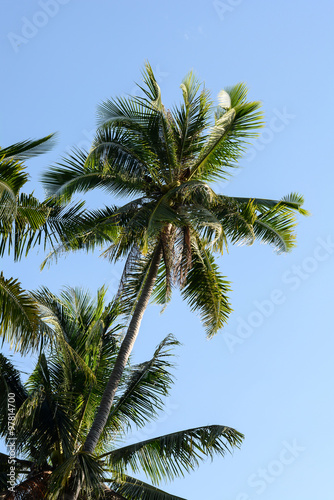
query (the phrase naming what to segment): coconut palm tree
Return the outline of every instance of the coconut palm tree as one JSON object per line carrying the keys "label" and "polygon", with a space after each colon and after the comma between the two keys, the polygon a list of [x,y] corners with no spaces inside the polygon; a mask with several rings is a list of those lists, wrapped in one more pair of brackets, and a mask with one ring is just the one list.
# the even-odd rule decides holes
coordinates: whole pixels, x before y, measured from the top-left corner
{"label": "coconut palm tree", "polygon": [[190,72],[181,85],[183,100],[181,105],[170,110],[162,104],[161,93],[151,68],[147,63],[143,76],[142,96],[107,100],[99,108],[99,127],[90,152],[76,151],[44,174],[43,181],[49,194],[67,203],[75,192],[100,188],[112,194],[125,196],[127,200],[123,206],[111,206],[88,213],[77,237],[63,240],[62,245],[49,255],[49,259],[64,251],[82,248],[91,249],[100,244],[106,246],[104,253],[112,262],[124,257],[126,261],[121,287],[121,298],[131,319],[98,412],[84,447],[86,451],[93,452],[107,420],[115,393],[138,332],[143,315],[151,296],[159,303],[166,304],[170,298],[172,286],[177,286],[192,310],[198,312],[209,336],[214,335],[226,322],[231,309],[228,297],[230,284],[220,272],[214,258],[214,253],[222,254],[229,244],[251,244],[256,240],[273,245],[278,252],[290,251],[295,243],[295,212],[306,213],[302,208],[303,198],[295,192],[279,200],[230,197],[215,192],[211,183],[228,177],[242,155],[248,140],[256,136],[262,121],[259,102],[247,102],[247,87],[242,83],[219,93],[218,105],[215,109],[209,93]]}
{"label": "coconut palm tree", "polygon": [[[67,288],[58,298],[45,288],[33,294],[39,306],[42,327],[48,335],[52,332],[53,342],[40,352],[35,368],[24,384],[19,372],[8,359],[0,354],[0,433],[10,447],[14,435],[17,455],[15,469],[17,485],[8,491],[8,471],[11,455],[0,454],[0,477],[3,491],[0,498],[9,499],[32,499],[36,498],[65,499],[69,486],[80,483],[80,499],[94,498],[164,500],[181,500],[177,496],[161,491],[157,486],[162,480],[171,480],[193,470],[205,458],[230,452],[241,444],[242,434],[229,427],[217,425],[189,429],[158,437],[152,437],[135,444],[120,446],[130,429],[140,429],[157,417],[172,384],[172,349],[179,344],[171,334],[161,342],[151,360],[126,368],[106,425],[97,445],[95,455],[85,452],[82,448],[100,402],[106,384],[112,371],[120,346],[117,303],[104,306],[105,289],[100,289],[95,300],[81,290]],[[134,478],[131,473],[144,472],[153,485]],[[8,419],[9,415],[15,415],[15,420]]]}
{"label": "coconut palm tree", "polygon": [[[52,244],[60,240],[59,235],[63,236],[80,216],[81,204],[64,209],[58,206],[53,199],[40,202],[31,194],[21,193],[22,189],[29,179],[24,162],[33,157],[47,152],[53,145],[53,134],[40,139],[23,141],[0,149],[0,257],[9,252],[17,261],[36,244]],[[39,345],[37,313],[37,309],[33,299],[21,286],[18,280],[13,278],[6,278],[1,271],[0,276],[0,335],[23,353]]]}

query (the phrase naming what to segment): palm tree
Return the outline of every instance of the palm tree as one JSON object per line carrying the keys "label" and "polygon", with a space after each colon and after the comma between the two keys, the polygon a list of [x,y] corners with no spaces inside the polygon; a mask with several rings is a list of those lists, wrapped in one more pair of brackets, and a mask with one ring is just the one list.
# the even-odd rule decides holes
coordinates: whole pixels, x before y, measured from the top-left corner
{"label": "palm tree", "polygon": [[215,109],[208,90],[202,87],[191,72],[182,82],[183,104],[170,110],[162,105],[160,89],[151,68],[147,63],[143,76],[142,96],[107,100],[99,108],[99,127],[90,152],[76,151],[44,174],[43,180],[49,194],[66,202],[77,192],[100,188],[110,193],[127,197],[126,204],[120,207],[111,206],[89,213],[76,238],[64,239],[61,246],[49,255],[49,259],[63,251],[80,248],[92,249],[99,244],[107,244],[104,255],[112,261],[127,258],[120,291],[121,299],[131,319],[98,412],[84,447],[86,451],[93,452],[107,421],[115,393],[140,327],[140,323],[151,296],[159,303],[166,304],[170,298],[172,286],[178,286],[191,309],[198,312],[209,336],[214,335],[225,323],[231,310],[228,295],[230,284],[220,272],[214,258],[214,252],[222,254],[229,242],[236,244],[251,244],[256,240],[271,244],[280,252],[290,251],[294,245],[295,212],[306,213],[302,208],[303,198],[295,193],[278,200],[230,197],[216,193],[209,183],[228,177],[242,155],[248,140],[256,136],[262,121],[259,102],[247,102],[247,86],[239,84],[219,94],[219,105]]}
{"label": "palm tree", "polygon": [[[120,339],[118,334],[120,327],[116,321],[120,310],[116,303],[104,306],[105,289],[100,289],[95,300],[81,290],[67,288],[58,298],[45,288],[33,294],[39,305],[42,329],[54,339],[50,347],[41,351],[34,370],[25,383],[21,381],[20,373],[5,356],[0,355],[0,434],[10,444],[14,434],[17,455],[15,472],[19,480],[13,491],[8,491],[8,471],[10,455],[0,454],[0,481],[2,479],[0,499],[31,498],[65,499],[68,487],[79,482],[81,499],[94,498],[164,500],[182,500],[157,488],[162,480],[171,480],[193,470],[206,456],[223,455],[240,446],[243,436],[235,430],[226,426],[214,425],[185,430],[120,447],[121,442],[131,428],[144,428],[146,423],[156,418],[173,382],[171,351],[178,343],[171,334],[161,342],[151,360],[132,366],[127,366],[102,435],[97,445],[95,455],[81,451],[119,351]],[[143,471],[153,484],[146,483],[128,474]],[[9,414],[16,415],[12,429],[8,427]],[[13,408],[8,405],[10,400]]]}
{"label": "palm tree", "polygon": [[[53,146],[53,135],[49,135],[41,139],[23,141],[0,149],[0,253],[1,257],[7,252],[14,256],[14,260],[18,260],[37,244],[53,244],[60,240],[59,236],[67,233],[80,215],[80,211],[82,204],[69,207],[65,210],[57,205],[53,199],[40,202],[31,194],[22,193],[21,190],[29,179],[24,163],[28,159],[46,152]],[[22,354],[38,346],[40,340],[38,334],[38,318],[36,304],[32,298],[21,286],[18,280],[13,278],[6,278],[1,271],[0,276],[0,334],[6,340],[15,346]]]}

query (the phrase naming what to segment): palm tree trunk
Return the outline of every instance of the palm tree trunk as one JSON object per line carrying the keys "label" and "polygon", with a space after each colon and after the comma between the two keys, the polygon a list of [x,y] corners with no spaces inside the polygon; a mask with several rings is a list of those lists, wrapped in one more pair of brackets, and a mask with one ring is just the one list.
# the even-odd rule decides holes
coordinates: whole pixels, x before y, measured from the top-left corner
{"label": "palm tree trunk", "polygon": [[[114,367],[103,395],[101,401],[100,405],[84,445],[83,450],[89,453],[93,453],[106,424],[111,409],[115,394],[138,334],[143,315],[147,306],[156,280],[159,266],[162,256],[162,250],[160,242],[153,255],[151,262],[150,268],[139,299],[136,306],[126,334],[121,345]],[[82,485],[78,484],[75,493],[65,496],[69,500],[77,500]]]}

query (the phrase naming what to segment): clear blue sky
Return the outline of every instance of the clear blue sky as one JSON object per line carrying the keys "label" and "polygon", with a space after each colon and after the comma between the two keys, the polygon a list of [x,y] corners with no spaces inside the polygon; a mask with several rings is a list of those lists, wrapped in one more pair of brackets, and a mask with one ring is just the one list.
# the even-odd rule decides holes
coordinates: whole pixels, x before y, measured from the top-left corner
{"label": "clear blue sky", "polygon": [[[3,1],[1,18],[2,89],[1,96],[1,146],[59,131],[57,146],[50,154],[30,162],[31,188],[40,197],[44,197],[39,181],[40,173],[74,145],[88,146],[94,130],[97,104],[108,97],[133,92],[145,60],[149,60],[159,79],[165,104],[171,105],[180,99],[179,83],[191,68],[215,95],[222,88],[244,80],[249,85],[251,98],[262,100],[268,126],[242,161],[234,179],[217,187],[221,193],[276,198],[294,191],[302,192],[313,217],[301,219],[298,229],[298,246],[290,255],[278,256],[268,246],[231,247],[229,254],[220,259],[221,268],[233,283],[232,301],[234,310],[226,329],[208,342],[198,318],[191,313],[177,295],[162,316],[155,305],[147,311],[135,350],[135,359],[147,359],[159,341],[171,331],[184,344],[178,351],[177,380],[170,399],[167,414],[140,436],[147,437],[190,427],[215,423],[232,426],[247,435],[242,448],[226,459],[217,458],[186,478],[165,486],[167,490],[189,499],[246,500],[260,498],[271,500],[331,500],[333,493],[333,298],[334,232],[332,212],[333,186],[332,138],[333,134],[333,5],[331,1],[283,0],[279,2],[230,0],[215,2],[202,0],[122,2],[101,0]],[[94,291],[104,283],[109,285],[110,298],[115,289],[118,272],[96,255],[71,255],[42,272],[38,270],[44,253],[42,249],[17,265],[6,258],[3,263],[4,274],[19,277],[25,287],[32,290],[43,283],[56,292],[64,285],[81,285]],[[99,194],[87,197],[91,207],[109,200]]]}

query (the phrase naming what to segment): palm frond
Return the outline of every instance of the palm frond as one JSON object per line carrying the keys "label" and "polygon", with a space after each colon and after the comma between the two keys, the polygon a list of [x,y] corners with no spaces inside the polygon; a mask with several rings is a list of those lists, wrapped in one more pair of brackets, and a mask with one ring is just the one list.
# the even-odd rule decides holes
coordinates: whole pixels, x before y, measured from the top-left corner
{"label": "palm frond", "polygon": [[259,110],[260,106],[260,102],[247,102],[247,87],[241,83],[227,90],[231,100],[231,108],[227,111],[222,107],[216,117],[216,121],[199,155],[190,167],[191,174],[189,178],[197,178],[209,181],[220,179],[226,179],[229,174],[229,169],[235,167],[239,158],[242,156],[248,139],[257,137],[255,130],[263,125],[262,118],[262,114]]}
{"label": "palm frond", "polygon": [[[27,396],[27,392],[23,385],[20,377],[20,373],[4,355],[0,353],[0,406],[1,410],[0,415],[0,435],[7,438],[9,422],[14,423],[14,418],[18,410],[25,400]],[[9,394],[13,397],[9,400]],[[9,415],[11,416],[11,420],[9,419]]]}
{"label": "palm frond", "polygon": [[28,175],[23,165],[20,161],[12,159],[7,159],[5,155],[2,155],[2,151],[0,148],[0,193],[7,192],[13,199],[17,195],[19,191],[28,180]]}
{"label": "palm frond", "polygon": [[185,284],[181,291],[182,296],[184,297],[193,311],[198,312],[205,327],[208,337],[213,336],[223,326],[232,310],[228,299],[228,295],[230,291],[230,283],[219,273],[217,265],[211,252],[205,248],[199,239],[192,243],[193,252],[192,267],[188,272]]}
{"label": "palm frond", "polygon": [[[93,304],[88,304],[89,297],[79,290],[68,289],[68,294],[64,291],[60,300],[51,293],[46,287],[43,287],[32,294],[38,303],[41,323],[40,328],[41,333],[47,341],[52,351],[53,347],[59,351],[61,351],[61,355],[65,362],[72,360],[75,365],[82,371],[88,382],[95,383],[96,379],[94,372],[84,358],[85,351],[81,352],[77,345],[72,345],[76,334],[86,334],[85,341],[89,340],[90,321],[95,320],[98,310],[95,303],[95,309],[93,309]],[[84,310],[87,317],[80,316]],[[83,326],[85,324],[86,331],[82,332]],[[70,301],[66,300],[71,293]],[[75,302],[75,304],[71,303],[71,297]],[[71,310],[73,306],[78,308]],[[81,304],[78,302],[82,300]]]}
{"label": "palm frond", "polygon": [[[62,382],[62,375],[57,379],[57,367],[47,360],[44,354],[41,354],[35,369],[28,379],[26,385],[29,395],[20,407],[16,415],[15,421],[17,432],[16,439],[17,447],[28,453],[34,448],[38,450],[38,457],[35,457],[35,461],[40,464],[45,463],[50,455],[52,450],[56,449],[60,446],[65,457],[70,456],[73,452],[73,443],[75,435],[76,423],[73,419],[70,402],[73,397],[71,393],[66,394],[64,389],[64,384],[57,385],[57,381]],[[60,394],[57,393],[58,387],[63,386]]]}
{"label": "palm frond", "polygon": [[287,207],[298,210],[298,212],[305,216],[309,216],[310,212],[301,207],[304,203],[304,197],[301,195],[297,193],[293,192],[288,195],[284,196],[280,201],[280,203]]}
{"label": "palm frond", "polygon": [[124,306],[124,311],[128,317],[131,317],[136,306],[142,294],[145,283],[150,272],[152,260],[155,260],[155,256],[159,256],[160,261],[162,257],[162,251],[160,242],[158,241],[155,246],[149,249],[146,255],[142,256],[133,266],[131,272],[129,272],[127,282],[124,286],[122,294],[122,302]]}
{"label": "palm frond", "polygon": [[307,216],[311,214],[306,210],[301,207],[304,203],[304,197],[297,193],[293,192],[279,200],[275,200],[258,198],[252,198],[234,197],[233,199],[241,203],[247,203],[251,201],[257,206],[269,208],[272,208],[279,204],[288,208],[296,210],[303,215]]}
{"label": "palm frond", "polygon": [[104,473],[101,464],[93,455],[80,451],[69,458],[56,469],[52,473],[51,479],[48,490],[48,498],[51,500],[57,500],[66,497],[66,492],[68,488],[75,489],[76,484],[80,484],[80,489],[90,498],[103,498],[103,486]]}
{"label": "palm frond", "polygon": [[177,130],[175,134],[175,139],[178,145],[177,150],[177,154],[178,160],[181,165],[186,165],[193,156],[198,154],[201,148],[204,139],[199,136],[207,125],[212,104],[209,92],[204,89],[198,94],[200,88],[200,84],[192,71],[185,78],[181,85],[184,103],[181,107],[173,109],[173,114],[174,120],[177,125]]}
{"label": "palm frond", "polygon": [[224,456],[227,452],[231,453],[234,448],[239,448],[244,435],[231,428],[217,425],[212,425],[177,432],[148,440],[121,448],[100,457],[105,459],[105,463],[109,465],[113,471],[121,476],[127,466],[135,472],[142,470],[156,485],[163,480],[172,480],[177,477],[183,477],[185,473],[192,471],[207,457],[212,459],[215,454]]}
{"label": "palm frond", "polygon": [[[255,235],[253,226],[256,219],[256,206],[252,200],[246,200],[243,202],[234,198],[229,197],[219,196],[219,201],[211,208],[216,217],[220,222],[224,232],[232,244],[244,245],[243,244],[251,245],[255,239]],[[215,250],[219,250],[219,248],[214,247]]]}
{"label": "palm frond", "polygon": [[2,224],[0,220],[0,256],[12,252],[15,260],[19,260],[23,255],[27,255],[29,251],[37,245],[43,245],[45,250],[49,244],[52,248],[60,242],[73,239],[84,220],[83,203],[72,204],[64,207],[60,206],[55,199],[48,199],[40,203],[32,194],[28,195],[22,193],[18,198],[17,202],[16,215],[10,226]]}
{"label": "palm frond", "polygon": [[85,150],[74,149],[67,157],[63,157],[61,161],[44,173],[42,177],[42,182],[48,195],[58,197],[65,201],[70,200],[74,192],[83,192],[94,187],[99,187],[103,181],[103,170],[99,168],[101,165],[95,165],[91,168],[87,163],[87,158],[88,154]]}
{"label": "palm frond", "polygon": [[294,230],[297,223],[294,215],[291,210],[279,204],[269,210],[263,210],[257,217],[254,223],[254,231],[256,238],[260,240],[263,243],[271,244],[275,249],[277,253],[290,252],[295,245],[296,236]]}
{"label": "palm frond", "polygon": [[5,278],[2,272],[0,274],[0,303],[1,307],[0,314],[0,334],[5,342],[6,341],[16,350],[23,354],[38,348],[40,344],[39,328],[40,324],[38,307],[36,302],[31,295],[24,290],[18,280],[13,278]]}
{"label": "palm frond", "polygon": [[7,159],[23,161],[44,153],[49,151],[54,145],[55,134],[51,134],[40,139],[34,140],[27,140],[19,142],[4,148],[0,148],[0,156],[3,156]]}
{"label": "palm frond", "polygon": [[186,499],[170,494],[142,481],[131,477],[125,474],[122,481],[112,480],[112,486],[113,490],[121,494],[125,498],[129,500],[184,500]]}
{"label": "palm frond", "polygon": [[157,416],[158,412],[162,410],[163,406],[162,398],[167,396],[173,380],[169,370],[174,366],[169,360],[172,354],[170,352],[173,347],[180,344],[171,334],[161,342],[155,351],[153,356],[150,360],[135,366],[131,370],[127,375],[127,382],[121,395],[116,397],[107,422],[106,429],[108,433],[123,432],[134,424],[138,427],[142,427],[146,423]]}

